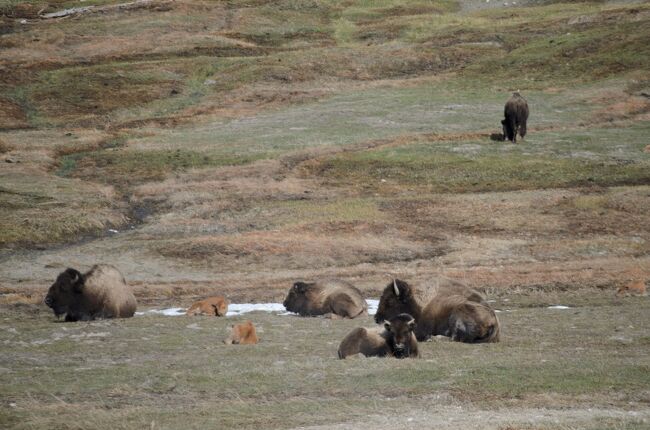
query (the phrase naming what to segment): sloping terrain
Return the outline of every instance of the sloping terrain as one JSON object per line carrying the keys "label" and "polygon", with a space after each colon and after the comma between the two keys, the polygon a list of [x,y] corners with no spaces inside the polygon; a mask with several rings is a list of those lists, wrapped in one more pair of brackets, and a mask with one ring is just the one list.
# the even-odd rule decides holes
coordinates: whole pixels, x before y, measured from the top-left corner
{"label": "sloping terrain", "polygon": [[[441,423],[463,418],[465,428],[647,428],[649,410],[646,297],[614,298],[614,288],[650,275],[650,3],[463,0],[311,0],[143,1],[121,8],[116,0],[0,0],[0,306],[5,314],[2,343],[26,348],[3,351],[0,360],[1,424],[19,428],[42,427],[48,415],[59,414],[61,428],[162,426],[170,429],[187,422],[187,415],[155,419],[169,405],[196,402],[196,429],[222,421],[225,427],[372,426],[409,425],[392,417],[397,405],[383,408],[377,403],[410,402],[414,427],[433,419],[422,411],[437,403]],[[392,274],[425,289],[441,274],[486,290],[504,312],[506,340],[498,346],[473,347],[426,344],[432,364],[354,363],[352,373],[371,379],[363,398],[349,380],[329,386],[322,398],[295,385],[285,390],[278,381],[259,380],[238,394],[234,384],[197,402],[208,390],[203,383],[225,387],[215,374],[203,375],[214,362],[195,360],[180,389],[155,388],[155,335],[139,334],[149,324],[165,326],[170,361],[189,361],[176,336],[189,330],[193,343],[201,340],[188,321],[172,323],[162,317],[100,323],[107,333],[107,361],[121,360],[109,345],[142,342],[143,377],[124,372],[124,381],[137,379],[146,396],[112,382],[100,363],[89,364],[93,400],[87,416],[64,411],[84,404],[82,390],[72,385],[53,390],[71,375],[41,358],[75,351],[75,342],[37,343],[62,331],[40,302],[51,281],[67,266],[85,270],[97,262],[116,264],[134,288],[141,306],[188,305],[193,298],[219,292],[236,301],[280,301],[293,281],[326,276],[345,278],[376,298]],[[310,364],[300,370],[279,366],[277,378],[321,381],[345,368],[333,359],[339,339],[356,324],[308,320],[291,339],[311,338],[296,355]],[[505,101],[517,89],[527,98],[531,111],[526,138],[515,145],[498,140]],[[270,316],[259,316],[268,331],[268,354],[283,362],[283,324]],[[576,348],[584,348],[591,372],[561,371]],[[208,345],[195,347],[234,366],[246,353],[215,352]],[[484,362],[454,374],[455,359],[470,360],[479,353],[489,356]],[[38,16],[80,6],[92,7],[85,12],[48,20]],[[558,320],[543,307],[562,303],[575,308]],[[256,375],[269,366],[257,352],[248,358]],[[401,386],[371,383],[389,375],[395,365]],[[34,369],[48,367],[52,381],[27,375]],[[483,426],[467,422],[491,413],[499,417]],[[545,407],[553,409],[550,420],[535,421]],[[69,357],[89,360],[92,346]],[[431,389],[420,384],[417,375],[437,381]],[[263,409],[259,422],[250,419],[255,404]],[[484,379],[475,393],[470,373]],[[224,412],[214,411],[212,404],[228,400]],[[608,352],[622,348],[630,354],[620,357]],[[563,353],[549,353],[561,339]],[[172,364],[163,378],[177,378]],[[443,354],[442,369],[436,369],[436,354]],[[293,419],[282,412],[289,401]],[[582,336],[571,331],[583,323]]]}

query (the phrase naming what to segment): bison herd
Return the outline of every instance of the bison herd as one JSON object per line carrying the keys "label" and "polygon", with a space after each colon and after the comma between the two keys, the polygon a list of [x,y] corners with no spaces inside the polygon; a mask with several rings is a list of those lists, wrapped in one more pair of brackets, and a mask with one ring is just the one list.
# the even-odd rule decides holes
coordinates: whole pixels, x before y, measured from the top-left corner
{"label": "bison herd", "polygon": [[[439,283],[428,300],[416,298],[416,291],[406,282],[394,279],[383,291],[374,321],[384,326],[355,329],[342,340],[338,353],[340,358],[358,354],[370,356],[418,357],[417,341],[425,341],[434,336],[446,336],[455,341],[471,343],[498,342],[500,333],[498,318],[482,294],[456,281],[446,280]],[[97,265],[85,274],[70,268],[61,273],[48,291],[45,302],[57,316],[65,315],[65,321],[84,321],[99,318],[124,318],[134,316],[137,301],[118,269],[109,265]],[[360,291],[348,282],[337,280],[323,280],[309,283],[296,281],[289,291],[283,304],[287,310],[302,316],[324,316],[334,318],[354,318],[368,314],[368,306]],[[529,112],[527,101],[515,91],[505,104],[504,113],[505,119],[501,121],[504,139],[516,142],[517,133],[524,139]],[[228,301],[222,297],[210,297],[192,304],[186,315],[226,316]],[[254,325],[249,321],[232,327],[232,333],[224,342],[231,344],[250,344],[258,343]]]}
{"label": "bison herd", "polygon": [[[429,291],[431,297],[427,300],[419,299],[414,288],[402,280],[394,279],[383,290],[375,317],[376,327],[353,329],[341,342],[338,351],[339,359],[359,354],[366,356],[390,356],[398,358],[418,357],[418,341],[425,341],[434,336],[446,336],[455,341],[471,343],[499,341],[499,322],[493,309],[486,303],[484,295],[460,282],[447,279],[439,280],[437,286]],[[136,299],[118,269],[110,265],[94,265],[86,274],[70,268],[60,273],[50,288],[44,300],[58,318],[65,314],[65,321],[86,321],[101,318],[128,318],[134,315],[136,308]],[[286,309],[301,316],[323,316],[331,318],[353,318],[368,315],[368,305],[360,290],[343,280],[329,279],[309,283],[296,281],[290,289],[283,303]],[[187,311],[187,315],[226,316],[229,302],[223,297],[210,297],[192,304]],[[227,344],[255,344],[259,341],[252,321],[232,326],[230,336],[223,341]]]}

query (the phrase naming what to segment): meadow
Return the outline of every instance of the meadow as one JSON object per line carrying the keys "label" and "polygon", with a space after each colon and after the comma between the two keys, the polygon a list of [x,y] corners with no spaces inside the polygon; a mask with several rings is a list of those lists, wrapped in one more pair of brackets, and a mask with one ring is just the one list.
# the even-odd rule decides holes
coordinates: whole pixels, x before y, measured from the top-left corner
{"label": "meadow", "polygon": [[[650,276],[650,5],[647,1],[322,0],[156,0],[49,20],[38,16],[72,7],[117,5],[119,0],[0,0],[0,427],[5,428],[374,428],[379,427],[493,429],[650,429],[649,298],[614,296],[615,288]],[[123,320],[60,324],[41,302],[48,286],[66,266],[84,271],[99,262],[117,265],[135,292],[141,310],[190,305],[195,299],[221,293],[236,303],[281,302],[294,280],[336,277],[353,282],[369,298],[378,298],[390,275],[404,279],[426,292],[438,276],[452,277],[485,291],[502,320],[502,342],[468,346],[439,339],[422,345],[422,360],[336,359],[337,344],[352,327],[374,325],[372,318],[344,321],[256,313],[225,319],[147,315]],[[498,140],[505,100],[518,89],[531,107],[527,136],[516,145]],[[225,347],[226,328],[245,317],[262,329],[259,346]]]}

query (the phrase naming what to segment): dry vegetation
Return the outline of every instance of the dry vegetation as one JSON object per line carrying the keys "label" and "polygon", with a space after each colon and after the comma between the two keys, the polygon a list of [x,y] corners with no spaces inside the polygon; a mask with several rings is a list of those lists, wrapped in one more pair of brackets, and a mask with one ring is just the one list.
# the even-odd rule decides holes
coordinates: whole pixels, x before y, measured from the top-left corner
{"label": "dry vegetation", "polygon": [[[646,2],[499,2],[436,0],[153,1],[139,7],[44,20],[37,15],[81,5],[74,0],[0,0],[0,345],[0,427],[17,428],[234,428],[330,428],[423,427],[516,429],[579,428],[649,428],[648,297],[614,298],[615,287],[650,279],[650,79],[650,5]],[[263,343],[247,349],[217,347],[228,322],[150,317],[85,324],[56,324],[40,302],[46,287],[67,266],[85,269],[100,261],[117,265],[135,288],[141,307],[187,305],[196,298],[219,293],[234,301],[280,301],[291,281],[333,275],[350,281],[375,298],[392,273],[425,288],[439,273],[488,291],[504,322],[504,342],[480,347],[438,342],[425,345],[425,360],[404,363],[388,360],[335,361],[333,352],[342,336],[359,322],[287,319],[258,313]],[[530,132],[518,146],[495,141],[505,99],[518,88],[531,105]],[[119,0],[86,0],[83,5],[114,5]],[[568,312],[545,309],[554,303],[572,306]]]}

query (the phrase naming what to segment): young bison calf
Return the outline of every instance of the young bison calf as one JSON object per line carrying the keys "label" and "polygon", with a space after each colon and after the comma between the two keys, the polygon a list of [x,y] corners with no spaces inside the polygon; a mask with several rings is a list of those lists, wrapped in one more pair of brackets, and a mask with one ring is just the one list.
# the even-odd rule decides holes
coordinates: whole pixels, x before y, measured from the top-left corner
{"label": "young bison calf", "polygon": [[199,315],[218,316],[226,316],[228,309],[228,301],[224,297],[218,296],[210,297],[192,304],[186,313],[189,316]]}
{"label": "young bison calf", "polygon": [[399,359],[412,357],[417,358],[419,355],[417,341],[413,332],[416,325],[414,318],[408,314],[400,314],[384,322],[383,328],[359,328],[355,329],[346,336],[339,346],[338,355],[340,359],[360,353],[367,357],[372,356],[392,356]]}
{"label": "young bison calf", "polygon": [[226,339],[224,341],[225,344],[257,344],[259,340],[257,336],[255,327],[251,321],[245,321],[244,323],[233,325],[232,327],[230,336]]}

